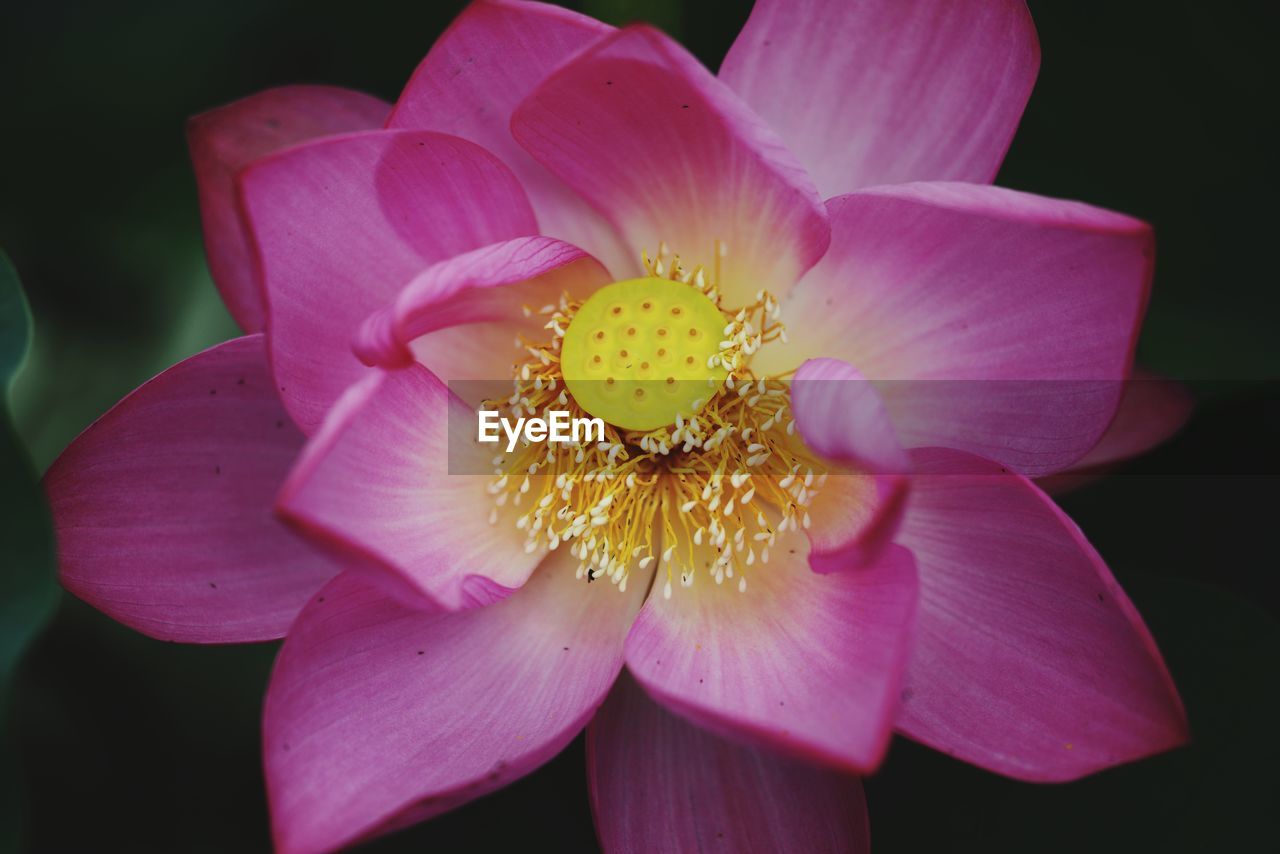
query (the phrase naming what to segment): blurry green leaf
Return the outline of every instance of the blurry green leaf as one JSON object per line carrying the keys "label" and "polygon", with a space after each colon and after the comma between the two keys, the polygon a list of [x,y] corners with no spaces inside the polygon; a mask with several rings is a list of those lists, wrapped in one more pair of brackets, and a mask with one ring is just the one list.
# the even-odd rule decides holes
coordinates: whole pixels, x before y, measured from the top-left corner
{"label": "blurry green leaf", "polygon": [[12,389],[11,411],[19,433],[38,470],[43,471],[86,426],[148,378],[203,349],[241,334],[225,308],[207,272],[198,233],[182,237],[161,232],[129,245],[137,264],[138,276],[154,283],[153,304],[147,311],[156,316],[155,325],[142,331],[105,323],[100,328],[86,329],[59,324],[52,311],[37,319],[35,339],[25,366]]}
{"label": "blurry green leaf", "polygon": [[[0,723],[8,720],[12,677],[22,651],[51,614],[57,598],[54,561],[54,542],[50,517],[35,470],[18,439],[9,411],[8,394],[12,379],[25,358],[30,342],[31,317],[15,271],[6,256],[0,251],[0,554],[4,555],[0,565]],[[16,850],[22,801],[20,794],[13,743],[6,728],[0,735],[0,850]]]}
{"label": "blurry green leaf", "polygon": [[7,393],[8,386],[23,361],[30,346],[31,315],[13,267],[4,253],[0,251],[0,389]]}
{"label": "blurry green leaf", "polygon": [[639,22],[648,23],[660,28],[670,35],[678,39],[682,29],[682,4],[677,0],[587,0],[583,4],[584,12],[602,21],[618,26]]}

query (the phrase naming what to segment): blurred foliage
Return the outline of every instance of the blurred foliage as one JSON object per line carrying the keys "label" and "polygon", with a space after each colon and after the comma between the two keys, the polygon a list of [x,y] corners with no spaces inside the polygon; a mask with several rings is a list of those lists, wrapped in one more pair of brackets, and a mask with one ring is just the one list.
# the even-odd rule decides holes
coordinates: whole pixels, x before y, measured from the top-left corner
{"label": "blurred foliage", "polygon": [[[1155,224],[1160,258],[1139,357],[1156,371],[1192,380],[1202,405],[1184,434],[1151,457],[1063,500],[1146,615],[1186,699],[1196,742],[1189,748],[1062,787],[1006,781],[902,740],[868,787],[876,851],[1245,851],[1275,848],[1276,756],[1267,722],[1280,716],[1275,687],[1277,590],[1273,555],[1279,411],[1271,388],[1252,383],[1280,377],[1273,229],[1275,20],[1264,3],[1030,2],[1043,52],[1042,73],[998,183],[1045,195],[1076,198],[1138,215]],[[150,0],[9,3],[0,14],[0,78],[9,82],[0,122],[0,238],[22,271],[36,320],[34,350],[13,391],[18,431],[40,471],[85,426],[136,385],[175,361],[236,333],[203,266],[195,193],[182,138],[185,117],[268,86],[297,82],[333,83],[392,99],[461,2],[230,0],[176,4]],[[149,641],[68,598],[20,671],[14,714],[28,782],[30,836],[37,851],[252,851],[270,847],[258,749],[258,714],[275,646],[185,647]],[[425,825],[368,846],[370,851],[498,849],[536,839],[555,851],[594,848],[581,742],[525,781]],[[715,69],[750,10],[750,1],[586,0],[575,7],[615,23],[655,22]],[[45,531],[42,505],[32,497],[3,516],[33,538]],[[25,469],[2,482],[4,496],[34,483]],[[1230,477],[1170,476],[1194,471],[1236,473]],[[6,432],[3,459],[18,450]]]}
{"label": "blurred foliage", "polygon": [[676,37],[682,37],[683,3],[678,0],[585,0],[580,5],[581,11],[598,19],[617,26],[624,26],[631,23],[645,23],[655,26]]}
{"label": "blurred foliage", "polygon": [[14,376],[24,362],[30,346],[31,316],[16,272],[6,255],[0,250],[0,557],[0,685],[0,851],[17,848],[26,803],[20,784],[20,770],[7,724],[11,711],[11,686],[22,654],[52,612],[58,596],[55,574],[55,551],[51,522],[36,472],[16,435],[9,412],[9,388]]}

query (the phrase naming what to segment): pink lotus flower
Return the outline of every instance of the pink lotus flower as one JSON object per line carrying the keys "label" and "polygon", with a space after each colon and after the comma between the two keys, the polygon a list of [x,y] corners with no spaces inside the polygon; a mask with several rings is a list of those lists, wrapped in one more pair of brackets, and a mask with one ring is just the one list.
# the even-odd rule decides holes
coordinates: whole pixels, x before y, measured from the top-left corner
{"label": "pink lotus flower", "polygon": [[[356,92],[312,86],[271,90],[195,118],[189,127],[211,269],[228,306],[248,334],[185,360],[139,388],[81,435],[47,473],[66,587],[114,618],[157,638],[210,644],[286,638],[265,700],[264,753],[276,845],[284,852],[329,851],[448,810],[534,770],[588,726],[590,789],[605,850],[867,850],[867,821],[858,776],[878,767],[894,731],[1001,774],[1034,781],[1065,781],[1183,743],[1186,717],[1160,656],[1139,616],[1080,531],[1030,479],[1132,455],[1166,436],[1186,411],[1174,397],[1142,410],[1120,402],[1148,292],[1154,254],[1149,226],[1120,214],[990,186],[1031,90],[1040,57],[1032,24],[1022,2],[760,1],[716,77],[661,33],[641,25],[618,30],[556,7],[506,0],[471,5],[433,47],[393,108]],[[611,282],[649,277],[654,296],[722,313],[726,346],[709,369],[729,377],[685,418],[651,432],[610,424],[610,441],[584,457],[532,458],[539,478],[450,473],[450,456],[471,447],[451,435],[449,415],[474,411],[442,381],[512,378],[533,409],[566,391],[560,357],[586,298]],[[844,471],[817,489],[819,461]]]}

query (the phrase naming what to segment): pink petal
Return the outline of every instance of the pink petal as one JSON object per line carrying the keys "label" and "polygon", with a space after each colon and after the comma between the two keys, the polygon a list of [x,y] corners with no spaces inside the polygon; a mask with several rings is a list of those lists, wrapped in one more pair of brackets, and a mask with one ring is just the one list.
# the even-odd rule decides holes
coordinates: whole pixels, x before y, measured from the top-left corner
{"label": "pink petal", "polygon": [[1023,0],[956,2],[949,0],[799,0],[758,0],[748,21],[723,63],[719,76],[776,129],[813,176],[825,198],[869,186],[923,180],[992,181],[1007,150],[1035,82],[1040,56],[1035,30]]}
{"label": "pink petal", "polygon": [[647,698],[631,678],[621,678],[588,729],[588,769],[595,823],[604,850],[610,854],[646,854],[650,852],[719,851],[870,852],[869,825],[861,783],[856,777],[835,773],[725,741],[672,715]]}
{"label": "pink petal", "polygon": [[953,451],[928,448],[913,455],[918,472],[898,541],[912,550],[919,566],[920,604],[915,651],[909,669],[897,728],[907,735],[957,757],[1003,774],[1032,781],[1065,781],[1177,746],[1187,739],[1186,717],[1164,663],[1139,615],[1081,532],[1045,495],[1022,477],[1002,473],[1000,466]]}
{"label": "pink petal", "polygon": [[811,509],[813,523],[806,531],[810,541],[809,565],[819,573],[842,571],[870,563],[891,540],[900,520],[909,481],[910,463],[875,387],[851,366],[837,359],[809,359],[796,372],[791,387],[791,404],[799,431],[808,447],[834,464]]}
{"label": "pink petal", "polygon": [[676,586],[671,597],[651,595],[627,638],[626,657],[630,672],[666,707],[715,732],[858,773],[875,768],[885,753],[898,700],[900,681],[907,659],[916,598],[915,570],[910,554],[899,548],[887,549],[876,563],[857,572],[821,575],[810,572],[803,559],[804,539],[796,534],[780,538],[771,561],[750,574],[746,592],[738,592],[736,581],[717,586],[699,572],[692,587]]}
{"label": "pink petal", "polygon": [[438,40],[408,82],[388,121],[388,127],[441,131],[478,143],[511,167],[526,190],[538,216],[540,232],[582,246],[606,262],[626,269],[636,261],[622,252],[617,234],[586,202],[534,160],[512,138],[509,120],[517,104],[556,67],[614,29],[589,17],[554,5],[510,0],[469,4]]}
{"label": "pink petal", "polygon": [[514,112],[511,128],[516,140],[547,168],[584,197],[619,229],[636,258],[643,249],[653,254],[664,241],[688,266],[716,267],[716,241],[722,241],[728,253],[719,262],[724,291],[738,301],[765,286],[781,294],[822,255],[830,239],[824,211],[810,179],[770,129],[679,45],[653,29],[636,25],[597,42],[544,80]]}
{"label": "pink petal", "polygon": [[[834,243],[824,259],[804,279],[781,310],[794,339],[787,367],[808,356],[833,356],[847,361],[875,383],[905,447],[938,446],[961,448],[1037,476],[1074,463],[1098,441],[1114,413],[1147,300],[1153,261],[1152,234],[1148,225],[1117,213],[997,188],[958,184],[914,184],[853,193],[830,201]],[[757,357],[768,370],[779,353],[766,348]]]}
{"label": "pink petal", "polygon": [[398,603],[348,572],[326,587],[303,611],[288,636],[273,673],[264,713],[264,755],[276,846],[284,854],[332,850],[443,812],[498,788],[538,767],[559,752],[589,720],[621,669],[623,637],[643,595],[643,583],[621,595],[615,586],[575,582],[572,559],[563,550],[519,592],[494,606],[453,614],[427,614]]}
{"label": "pink petal", "polygon": [[536,232],[536,224],[521,187],[510,170],[478,146],[457,138],[426,132],[381,131],[323,140],[278,153],[254,164],[240,177],[244,204],[259,251],[269,303],[269,342],[273,371],[286,407],[306,433],[314,429],[337,396],[366,372],[350,349],[359,324],[375,310],[389,304],[404,285],[430,264],[484,245]]}
{"label": "pink petal", "polygon": [[823,456],[856,465],[867,471],[894,474],[909,474],[909,461],[895,433],[893,424],[875,387],[855,367],[836,359],[820,358],[806,361],[796,372],[791,387],[791,401],[798,428],[807,446]]}
{"label": "pink petal", "polygon": [[359,92],[326,86],[290,86],[267,90],[191,118],[187,125],[187,136],[196,178],[209,268],[226,305],[243,330],[257,332],[265,326],[264,301],[254,267],[249,237],[237,207],[235,177],[241,169],[257,159],[289,145],[322,136],[381,127],[390,108],[385,102]]}
{"label": "pink petal", "polygon": [[902,518],[911,479],[903,474],[867,475],[836,466],[829,471],[828,479],[810,505],[811,526],[804,531],[809,541],[809,564],[813,571],[824,574],[862,568],[876,561],[892,542]]}
{"label": "pink petal", "polygon": [[483,605],[522,585],[541,559],[541,553],[525,554],[523,535],[509,518],[489,525],[493,499],[486,489],[492,479],[491,450],[485,453],[475,439],[475,414],[427,370],[418,364],[393,372],[377,371],[347,392],[334,406],[321,429],[314,434],[278,498],[279,512],[316,540],[364,557],[389,575],[382,579],[393,584],[407,583],[408,591],[450,610]]}
{"label": "pink petal", "polygon": [[271,514],[272,498],[303,441],[274,394],[260,333],[224,343],[175,365],[132,392],[73,441],[44,476],[59,545],[62,582],[67,589],[115,619],[153,637],[181,642],[214,643],[261,641],[282,636],[308,597],[336,572],[333,566],[285,529]]}
{"label": "pink petal", "polygon": [[1082,469],[1108,465],[1143,453],[1168,440],[1185,425],[1191,414],[1194,402],[1187,388],[1176,381],[1163,378],[1137,367],[1132,377],[1126,383],[1116,416],[1097,445],[1072,468]]}
{"label": "pink petal", "polygon": [[[356,343],[356,353],[366,363],[398,368],[418,360],[444,379],[492,380],[510,377],[512,360],[519,352],[511,342],[520,331],[534,341],[545,337],[547,316],[536,313],[526,319],[524,310],[556,303],[564,292],[584,299],[592,290],[611,281],[608,273],[595,259],[570,244],[546,237],[523,237],[477,249],[434,265],[412,280],[390,307],[377,312],[364,324]],[[457,331],[440,347],[430,334],[444,330]],[[499,392],[504,397],[510,392],[506,382]]]}
{"label": "pink petal", "polygon": [[1194,407],[1194,401],[1188,389],[1177,381],[1163,378],[1141,368],[1135,368],[1134,374],[1125,384],[1115,418],[1095,447],[1067,471],[1036,480],[1037,485],[1048,493],[1056,495],[1089,483],[1104,475],[1109,468],[1122,461],[1143,454],[1169,439],[1184,427]]}

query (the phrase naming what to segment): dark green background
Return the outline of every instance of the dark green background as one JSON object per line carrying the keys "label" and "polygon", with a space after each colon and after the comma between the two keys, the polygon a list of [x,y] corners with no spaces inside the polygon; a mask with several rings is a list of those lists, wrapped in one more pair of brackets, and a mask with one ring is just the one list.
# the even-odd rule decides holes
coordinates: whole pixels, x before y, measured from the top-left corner
{"label": "dark green background", "polygon": [[[1191,426],[1168,447],[1063,500],[1145,613],[1187,701],[1195,737],[1192,747],[1067,786],[1036,786],[1003,780],[901,740],[868,788],[875,851],[1275,851],[1280,834],[1275,722],[1280,720],[1280,629],[1277,624],[1277,378],[1280,374],[1274,180],[1277,28],[1260,3],[1122,2],[1032,2],[1044,52],[1039,82],[999,182],[1019,189],[1085,200],[1145,217],[1157,226],[1159,253],[1155,292],[1139,353],[1147,366],[1190,381],[1201,403]],[[392,98],[459,4],[250,0],[184,3],[127,1],[7,4],[0,20],[0,241],[22,277],[36,321],[34,351],[13,392],[18,434],[41,471],[80,429],[138,383],[184,356],[235,333],[204,268],[194,190],[182,137],[186,116],[270,85],[326,81]],[[20,800],[0,787],[0,847],[19,818],[35,851],[256,851],[269,846],[258,750],[258,713],[275,646],[204,648],[167,645],[140,637],[64,594],[55,617],[26,658],[13,693],[10,737],[21,753]],[[579,741],[548,767],[507,790],[372,846],[371,850],[494,850],[535,841],[554,850],[594,850]],[[614,23],[643,18],[659,23],[715,68],[749,10],[749,3],[599,2],[587,8]],[[21,463],[6,445],[0,508],[10,533],[41,520],[22,488]],[[6,577],[41,566],[39,558],[4,542]]]}

